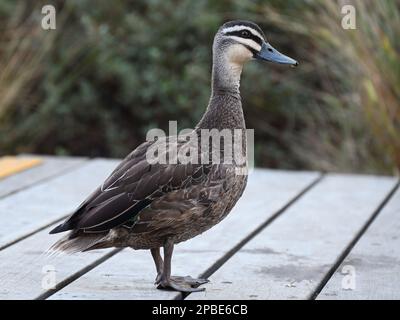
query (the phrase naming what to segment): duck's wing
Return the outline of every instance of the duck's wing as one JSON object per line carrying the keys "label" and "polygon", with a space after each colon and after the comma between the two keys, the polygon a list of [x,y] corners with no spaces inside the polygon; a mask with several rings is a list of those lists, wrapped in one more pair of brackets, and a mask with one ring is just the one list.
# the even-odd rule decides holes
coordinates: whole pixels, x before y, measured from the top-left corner
{"label": "duck's wing", "polygon": [[125,158],[100,187],[95,190],[64,223],[54,229],[49,233],[56,233],[71,230],[82,230],[86,232],[99,232],[106,231],[123,223],[135,218],[140,211],[145,208],[154,200],[173,190],[184,188],[186,184],[202,179],[207,176],[210,167],[199,164],[150,164],[146,157],[146,152],[153,142],[147,142],[141,145]]}

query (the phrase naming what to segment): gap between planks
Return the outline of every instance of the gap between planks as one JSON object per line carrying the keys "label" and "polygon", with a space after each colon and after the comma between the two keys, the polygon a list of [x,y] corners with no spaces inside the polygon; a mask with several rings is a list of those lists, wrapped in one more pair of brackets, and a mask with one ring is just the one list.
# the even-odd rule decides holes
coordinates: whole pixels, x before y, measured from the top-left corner
{"label": "gap between planks", "polygon": [[357,243],[365,233],[374,221],[375,221],[379,214],[390,200],[399,188],[400,184],[400,179],[384,199],[369,219],[350,243],[339,258],[337,260],[311,296],[310,299],[313,300],[317,299],[317,298],[328,282],[332,277],[336,271],[344,261],[349,254]]}

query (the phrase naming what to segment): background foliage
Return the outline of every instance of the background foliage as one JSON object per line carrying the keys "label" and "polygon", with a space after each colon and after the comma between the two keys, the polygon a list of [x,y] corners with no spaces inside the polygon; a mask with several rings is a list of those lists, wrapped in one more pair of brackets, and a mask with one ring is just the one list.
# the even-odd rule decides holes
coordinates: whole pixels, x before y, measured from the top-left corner
{"label": "background foliage", "polygon": [[[110,1],[22,1],[0,0],[0,154],[28,152],[35,153],[122,157],[142,141],[147,130],[154,127],[167,128],[168,120],[177,120],[180,128],[193,127],[206,107],[209,96],[211,61],[211,45],[215,31],[225,20],[246,19],[255,21],[264,29],[270,42],[281,51],[301,61],[298,69],[252,62],[245,67],[241,88],[247,127],[255,129],[257,165],[282,168],[385,173],[391,174],[400,168],[400,5],[399,0],[320,1],[316,0],[262,1],[223,0],[219,1],[160,0]],[[53,3],[57,10],[57,30],[44,32],[40,26],[42,4]],[[355,4],[357,11],[357,30],[344,30],[341,26],[341,4]]]}

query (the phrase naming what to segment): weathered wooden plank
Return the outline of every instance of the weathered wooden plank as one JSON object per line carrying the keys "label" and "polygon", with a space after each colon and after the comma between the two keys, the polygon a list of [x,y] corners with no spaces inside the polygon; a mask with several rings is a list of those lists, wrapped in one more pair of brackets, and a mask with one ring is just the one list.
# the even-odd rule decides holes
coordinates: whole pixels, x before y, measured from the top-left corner
{"label": "weathered wooden plank", "polygon": [[50,257],[43,253],[58,239],[64,235],[49,235],[48,232],[53,226],[37,233],[1,251],[0,252],[0,300],[13,299],[34,299],[38,298],[49,291],[54,279],[54,285],[59,285],[63,282],[67,282],[80,274],[85,268],[89,268],[97,263],[97,261],[111,254],[113,250],[92,251],[85,254],[65,255]]}
{"label": "weathered wooden plank", "polygon": [[400,291],[399,287],[400,281],[400,189],[396,192],[351,251],[318,296],[316,299],[400,299]]}
{"label": "weathered wooden plank", "polygon": [[328,175],[323,180],[307,193],[239,251],[211,276],[206,292],[188,295],[188,299],[307,299],[311,297],[321,282],[347,247],[385,199],[397,182],[395,178],[346,175]]}
{"label": "weathered wooden plank", "polygon": [[[224,221],[205,233],[176,247],[173,263],[173,274],[198,276],[222,261],[232,249],[297,196],[320,176],[318,173],[300,172],[290,172],[266,170],[256,170],[249,177],[249,184],[242,198],[232,212]],[[50,299],[174,299],[181,295],[174,292],[156,290],[153,284],[155,276],[155,269],[149,251],[134,251],[125,249],[50,297]]]}
{"label": "weathered wooden plank", "polygon": [[19,240],[47,226],[69,214],[97,187],[114,168],[119,161],[111,160],[98,159],[90,161],[77,169],[40,184],[11,195],[5,198],[0,201],[0,249]]}
{"label": "weathered wooden plank", "polygon": [[69,158],[59,157],[39,156],[44,161],[37,166],[10,176],[0,180],[0,199],[10,194],[31,186],[45,180],[63,173],[64,172],[80,165],[86,160],[83,158]]}

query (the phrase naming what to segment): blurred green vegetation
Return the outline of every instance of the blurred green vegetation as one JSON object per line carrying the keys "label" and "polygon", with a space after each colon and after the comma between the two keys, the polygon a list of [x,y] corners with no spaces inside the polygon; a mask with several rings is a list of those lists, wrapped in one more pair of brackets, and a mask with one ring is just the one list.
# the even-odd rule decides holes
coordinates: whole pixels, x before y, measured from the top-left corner
{"label": "blurred green vegetation", "polygon": [[[256,165],[282,168],[394,174],[400,165],[400,2],[395,0],[321,1],[316,0],[260,1],[225,0],[221,1],[167,1],[163,0],[107,1],[22,1],[0,0],[0,154],[29,152],[51,154],[123,157],[143,140],[148,129],[155,127],[168,129],[168,120],[177,120],[180,128],[193,127],[203,113],[209,98],[212,39],[218,27],[227,20],[246,19],[254,21],[262,27],[272,45],[301,62],[297,69],[251,61],[245,68],[241,88],[247,127],[255,129]],[[40,27],[42,5],[52,3],[57,8],[57,30],[45,31]],[[341,26],[341,8],[342,4],[354,4],[357,11],[357,30],[344,30]]]}

